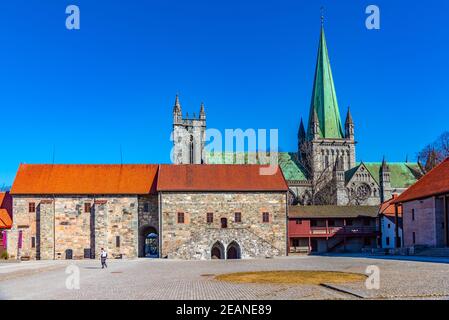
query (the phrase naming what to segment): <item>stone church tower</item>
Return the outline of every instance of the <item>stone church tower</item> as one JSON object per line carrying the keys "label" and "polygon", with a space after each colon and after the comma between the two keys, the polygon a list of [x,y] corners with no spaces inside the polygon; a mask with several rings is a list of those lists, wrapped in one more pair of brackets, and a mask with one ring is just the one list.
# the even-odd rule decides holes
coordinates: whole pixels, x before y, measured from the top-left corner
{"label": "stone church tower", "polygon": [[178,95],[176,95],[175,103],[173,109],[173,141],[174,145],[173,152],[173,160],[174,164],[199,164],[203,163],[206,134],[206,116],[203,102],[201,103],[199,116],[197,119],[194,113],[190,119],[188,113],[183,117]]}
{"label": "stone church tower", "polygon": [[[341,121],[339,108],[335,89],[324,31],[324,27],[322,25],[320,37],[313,88],[307,132],[305,131],[302,118],[298,134],[299,141],[298,145],[299,149],[298,152],[300,160],[306,169],[309,180],[315,180],[321,177],[325,176],[332,180],[333,172],[336,168],[340,173],[348,170],[356,165],[354,130],[354,124],[349,108],[346,116],[345,127],[343,128]],[[338,168],[335,167],[338,162]]]}

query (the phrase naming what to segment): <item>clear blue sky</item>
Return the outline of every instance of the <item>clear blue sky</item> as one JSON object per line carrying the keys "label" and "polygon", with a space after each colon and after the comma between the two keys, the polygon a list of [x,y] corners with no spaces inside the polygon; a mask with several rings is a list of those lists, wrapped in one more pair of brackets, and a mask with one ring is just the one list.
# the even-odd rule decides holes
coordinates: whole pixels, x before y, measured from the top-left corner
{"label": "clear blue sky", "polygon": [[[175,93],[180,92],[183,111],[199,112],[200,101],[205,102],[209,128],[279,128],[281,150],[294,151],[297,145],[297,133],[300,117],[308,118],[320,23],[320,5],[326,5],[326,34],[342,118],[350,104],[356,126],[358,160],[380,161],[384,154],[390,161],[403,161],[407,153],[412,158],[418,150],[448,128],[449,59],[449,29],[446,25],[449,1],[314,1],[170,0],[149,1],[35,0],[17,0],[0,2],[0,101],[2,144],[0,162],[0,184],[11,184],[19,163],[51,163],[55,146],[55,163],[120,163],[120,144],[125,163],[150,163],[169,162],[172,109]],[[365,7],[373,2],[381,8],[381,31],[370,31],[365,28]],[[81,31],[70,31],[65,28],[65,7],[70,4],[79,5],[81,12]]]}

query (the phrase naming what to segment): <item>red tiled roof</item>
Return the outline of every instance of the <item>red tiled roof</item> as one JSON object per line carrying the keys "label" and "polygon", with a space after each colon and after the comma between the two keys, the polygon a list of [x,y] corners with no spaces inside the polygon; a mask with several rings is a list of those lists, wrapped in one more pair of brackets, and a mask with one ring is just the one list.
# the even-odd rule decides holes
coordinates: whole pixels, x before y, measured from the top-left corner
{"label": "red tiled roof", "polygon": [[[397,194],[393,194],[393,197],[390,199],[384,202],[380,205],[379,213],[388,216],[395,216],[395,204],[392,202],[400,196]],[[402,216],[402,206],[398,206],[398,216]]]}
{"label": "red tiled roof", "polygon": [[429,172],[399,196],[393,203],[401,203],[419,199],[425,198],[442,194],[449,193],[449,157],[440,164]]}
{"label": "red tiled roof", "polygon": [[0,193],[0,229],[7,229],[11,228],[12,224],[12,214],[11,216],[12,208],[12,198],[9,193]]}
{"label": "red tiled roof", "polygon": [[288,186],[279,167],[274,175],[260,175],[260,169],[267,166],[253,165],[160,165],[157,187],[157,191],[288,191]]}
{"label": "red tiled roof", "polygon": [[147,194],[156,192],[156,181],[157,177],[158,165],[34,165],[22,164],[19,168],[16,178],[11,189],[11,195],[30,194]]}

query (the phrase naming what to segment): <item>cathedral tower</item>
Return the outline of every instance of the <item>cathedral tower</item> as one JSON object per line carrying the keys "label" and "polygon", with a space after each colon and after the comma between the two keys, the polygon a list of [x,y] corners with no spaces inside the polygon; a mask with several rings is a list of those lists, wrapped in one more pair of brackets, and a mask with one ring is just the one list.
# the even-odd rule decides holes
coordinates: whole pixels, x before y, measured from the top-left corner
{"label": "cathedral tower", "polygon": [[322,23],[318,51],[309,117],[307,132],[305,138],[299,141],[299,154],[302,162],[307,169],[309,175],[309,179],[315,179],[319,176],[322,176],[323,171],[328,171],[331,177],[333,169],[338,160],[340,169],[345,171],[355,166],[355,152],[354,125],[349,108],[344,129],[342,125],[335,87],[333,79],[323,24]]}
{"label": "cathedral tower", "polygon": [[193,117],[189,117],[188,113],[183,117],[178,95],[176,95],[175,102],[173,109],[173,141],[174,145],[173,150],[173,163],[178,164],[199,164],[204,163],[204,151],[206,135],[206,115],[204,105],[205,104],[201,103],[199,117],[197,118],[194,113]]}

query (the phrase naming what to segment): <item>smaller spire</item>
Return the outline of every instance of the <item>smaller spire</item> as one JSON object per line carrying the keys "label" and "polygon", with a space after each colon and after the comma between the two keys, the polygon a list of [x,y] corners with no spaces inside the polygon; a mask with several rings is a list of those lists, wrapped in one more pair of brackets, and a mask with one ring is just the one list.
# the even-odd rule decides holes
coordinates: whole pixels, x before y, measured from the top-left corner
{"label": "smaller spire", "polygon": [[200,112],[199,119],[201,120],[205,120],[206,118],[206,116],[204,104],[202,101],[200,107]]}
{"label": "smaller spire", "polygon": [[301,141],[305,140],[306,133],[305,130],[302,117],[301,116],[300,124],[298,132],[298,137],[300,140]]}
{"label": "smaller spire", "polygon": [[177,93],[176,95],[175,101],[174,105],[173,112],[180,113],[181,113],[181,107],[179,99],[179,95]]}
{"label": "smaller spire", "polygon": [[389,168],[387,164],[385,156],[383,156],[382,165],[381,167],[382,171],[389,171]]}
{"label": "smaller spire", "polygon": [[353,120],[350,110],[350,106],[348,106],[348,108],[346,120],[346,124],[353,124]]}

